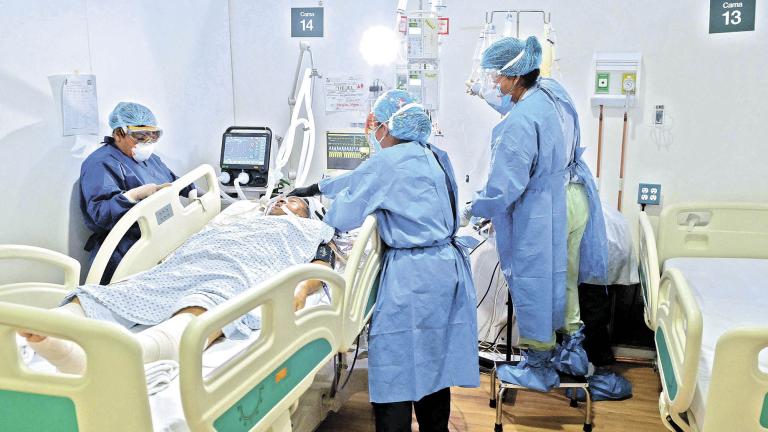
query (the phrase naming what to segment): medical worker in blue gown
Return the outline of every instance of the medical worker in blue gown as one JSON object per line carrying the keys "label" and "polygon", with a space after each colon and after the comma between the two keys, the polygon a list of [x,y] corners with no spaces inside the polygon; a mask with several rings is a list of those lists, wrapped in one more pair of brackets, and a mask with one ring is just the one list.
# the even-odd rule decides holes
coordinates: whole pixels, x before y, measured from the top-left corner
{"label": "medical worker in blue gown", "polygon": [[420,431],[448,431],[451,386],[475,387],[479,386],[476,310],[476,297],[467,256],[454,238],[458,226],[457,189],[451,164],[446,153],[427,143],[432,125],[424,110],[403,90],[390,90],[377,100],[373,108],[372,130],[368,136],[376,153],[352,172],[322,181],[317,185],[296,189],[293,194],[304,196],[320,193],[334,200],[324,221],[342,232],[359,227],[370,213],[377,218],[379,234],[387,246],[370,334],[369,359],[369,389],[374,408],[377,431],[410,431],[412,405],[415,409]]}
{"label": "medical worker in blue gown", "polygon": [[[579,316],[578,282],[585,280],[604,280],[607,264],[605,230],[599,199],[591,174],[581,158],[578,117],[568,94],[557,81],[538,78],[542,47],[534,36],[525,41],[509,37],[496,42],[483,53],[482,66],[487,73],[483,93],[484,99],[505,117],[493,128],[491,168],[486,184],[473,201],[469,210],[474,215],[489,218],[493,221],[497,235],[497,247],[515,307],[522,345],[528,346],[525,360],[515,367],[500,367],[499,376],[505,381],[544,391],[560,384],[557,370],[574,375],[586,375],[588,362],[583,346],[583,325]],[[564,332],[562,346],[555,345],[555,331]]]}
{"label": "medical worker in blue gown", "polygon": [[[156,118],[147,107],[133,102],[119,102],[109,116],[109,124],[113,134],[104,138],[104,145],[89,155],[81,165],[80,184],[80,207],[87,227],[93,232],[85,245],[92,261],[109,232],[123,215],[139,201],[153,194],[165,184],[173,181],[178,178],[162,161],[154,152],[155,144],[162,134],[162,130],[158,128]],[[141,237],[138,225],[134,225],[125,235],[111,256],[100,284],[108,284],[121,259],[135,242]],[[191,187],[182,192],[186,195]]]}

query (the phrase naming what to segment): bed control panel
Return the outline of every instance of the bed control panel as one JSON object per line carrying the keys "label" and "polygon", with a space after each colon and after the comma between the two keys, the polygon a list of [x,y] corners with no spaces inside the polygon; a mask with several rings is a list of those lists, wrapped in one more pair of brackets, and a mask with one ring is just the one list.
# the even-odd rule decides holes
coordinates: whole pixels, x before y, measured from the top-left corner
{"label": "bed control panel", "polygon": [[156,220],[158,225],[162,224],[173,216],[173,210],[171,204],[168,204],[155,212]]}

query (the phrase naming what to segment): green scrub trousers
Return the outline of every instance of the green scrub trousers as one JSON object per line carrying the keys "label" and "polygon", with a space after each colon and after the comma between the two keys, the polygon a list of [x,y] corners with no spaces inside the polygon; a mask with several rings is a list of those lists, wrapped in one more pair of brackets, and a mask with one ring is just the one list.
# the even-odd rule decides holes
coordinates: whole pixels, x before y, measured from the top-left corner
{"label": "green scrub trousers", "polygon": [[[589,216],[589,204],[583,185],[575,183],[569,183],[566,190],[567,208],[568,234],[567,252],[568,256],[567,265],[566,299],[564,327],[558,330],[563,333],[571,334],[577,331],[582,325],[580,317],[578,282],[580,258],[580,246]],[[521,338],[519,344],[535,350],[552,350],[555,346],[555,334],[549,343],[529,339]]]}

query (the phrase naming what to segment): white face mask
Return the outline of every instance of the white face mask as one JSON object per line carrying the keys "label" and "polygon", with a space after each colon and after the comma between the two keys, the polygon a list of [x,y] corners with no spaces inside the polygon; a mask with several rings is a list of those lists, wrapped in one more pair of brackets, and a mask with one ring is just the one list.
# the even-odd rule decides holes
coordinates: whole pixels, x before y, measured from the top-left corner
{"label": "white face mask", "polygon": [[144,144],[137,144],[133,149],[133,158],[138,162],[142,162],[148,160],[154,152],[154,147],[155,147],[154,143],[146,143]]}

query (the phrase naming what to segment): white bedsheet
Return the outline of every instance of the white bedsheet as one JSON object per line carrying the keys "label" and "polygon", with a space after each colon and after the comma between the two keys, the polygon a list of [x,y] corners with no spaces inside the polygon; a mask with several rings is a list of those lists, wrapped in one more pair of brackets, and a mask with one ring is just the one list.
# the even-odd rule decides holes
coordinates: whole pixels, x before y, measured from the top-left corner
{"label": "white bedsheet", "polygon": [[[691,410],[698,424],[703,424],[705,413],[708,387],[711,379],[715,348],[718,339],[725,331],[737,327],[755,325],[768,325],[768,259],[699,258],[675,258],[665,261],[663,269],[675,268],[682,272],[702,312],[703,326],[701,357],[698,370],[697,387],[692,404]],[[768,355],[761,354],[759,361],[762,368],[768,369]]]}

